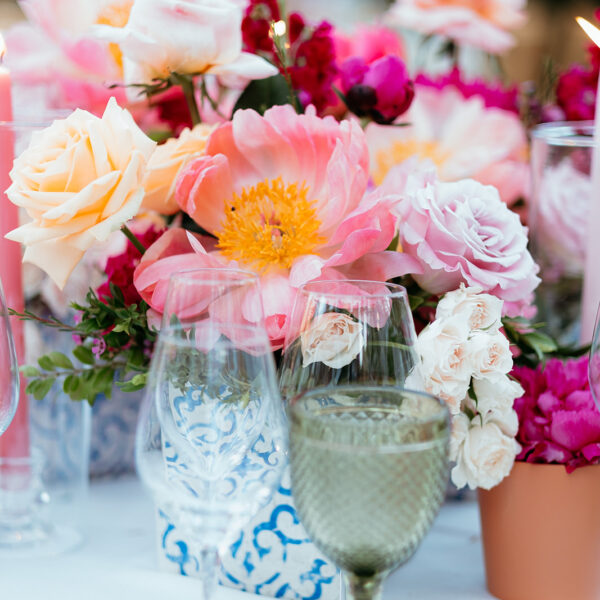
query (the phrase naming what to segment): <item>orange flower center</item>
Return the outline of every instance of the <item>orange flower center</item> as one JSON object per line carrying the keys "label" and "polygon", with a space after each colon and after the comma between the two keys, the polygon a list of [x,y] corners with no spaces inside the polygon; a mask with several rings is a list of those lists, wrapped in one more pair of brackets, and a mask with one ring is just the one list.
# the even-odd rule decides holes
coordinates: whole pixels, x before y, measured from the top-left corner
{"label": "orange flower center", "polygon": [[[107,25],[122,28],[127,24],[134,1],[135,0],[123,0],[106,6],[99,12],[96,23],[102,25]],[[121,70],[123,65],[122,53],[118,44],[114,43],[109,43],[109,51],[116,64]]]}
{"label": "orange flower center", "polygon": [[272,267],[289,268],[297,257],[311,253],[326,240],[318,233],[321,223],[316,217],[315,202],[307,199],[308,188],[303,184],[284,184],[281,178],[270,181],[266,180],[248,188],[244,188],[239,196],[235,194],[232,200],[225,205],[226,212],[221,231],[217,233],[218,245],[222,255],[229,259],[241,262],[260,272]]}
{"label": "orange flower center", "polygon": [[422,141],[413,139],[401,142],[395,142],[389,147],[383,150],[378,151],[375,158],[376,163],[373,173],[373,179],[376,185],[380,185],[391,168],[413,156],[417,156],[421,160],[428,159],[432,161],[439,170],[447,159],[449,154],[441,150],[436,142],[432,141]]}

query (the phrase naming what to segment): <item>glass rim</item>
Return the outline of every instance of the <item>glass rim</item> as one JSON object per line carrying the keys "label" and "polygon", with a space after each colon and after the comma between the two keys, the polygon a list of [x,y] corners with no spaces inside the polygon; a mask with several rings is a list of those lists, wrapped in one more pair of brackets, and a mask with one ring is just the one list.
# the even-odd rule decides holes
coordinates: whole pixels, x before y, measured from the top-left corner
{"label": "glass rim", "polygon": [[[591,147],[595,147],[595,137],[594,139],[595,126],[594,121],[589,120],[585,121],[562,121],[543,123],[539,124],[532,129],[531,134],[533,139],[550,142],[554,145],[562,146]],[[593,135],[583,135],[576,130],[586,130]]]}
{"label": "glass rim", "polygon": [[354,293],[341,293],[334,291],[325,291],[319,292],[316,290],[311,290],[308,288],[322,284],[330,285],[337,284],[366,284],[383,285],[388,288],[389,293],[378,292],[374,293],[368,293],[364,298],[386,298],[403,296],[408,299],[408,294],[406,288],[402,285],[389,282],[385,282],[373,280],[348,279],[346,280],[315,280],[306,282],[298,287],[298,293],[304,292],[318,294],[327,297],[362,298],[364,297]]}
{"label": "glass rim", "polygon": [[220,273],[224,274],[231,273],[235,273],[243,276],[238,279],[233,279],[229,281],[236,282],[253,281],[260,282],[258,274],[252,271],[238,268],[218,268],[204,267],[196,269],[188,269],[174,272],[169,277],[169,287],[173,281],[177,280],[195,282],[202,284],[221,283],[229,280],[214,275],[210,278],[204,279],[196,279],[192,277],[192,273],[209,273],[216,274]]}
{"label": "glass rim", "polygon": [[[158,333],[156,344],[166,338],[174,339],[175,335],[179,332],[191,331],[197,323],[210,323],[213,329],[220,331],[221,335],[216,341],[214,345],[220,344],[224,341],[237,347],[237,343],[228,336],[229,331],[252,333],[254,336],[250,338],[245,338],[239,345],[243,348],[257,341],[261,342],[265,341],[270,352],[271,346],[269,336],[263,324],[258,323],[254,324],[249,324],[226,322],[220,322],[208,319],[186,323],[168,323],[162,326]],[[224,337],[224,340],[220,339]]]}
{"label": "glass rim", "polygon": [[[297,413],[301,410],[298,406],[300,400],[309,397],[320,397],[334,394],[343,394],[347,392],[366,393],[373,392],[379,395],[383,393],[400,396],[406,395],[419,398],[423,398],[433,402],[437,405],[438,409],[433,415],[427,417],[419,418],[419,423],[425,425],[434,423],[438,421],[443,420],[449,424],[450,420],[450,414],[449,409],[445,402],[439,397],[424,391],[405,388],[395,385],[376,385],[372,384],[350,383],[352,384],[337,385],[333,386],[329,385],[319,386],[302,391],[293,397],[288,404],[288,410],[292,413]],[[306,416],[308,420],[313,420],[318,418],[310,415]],[[343,422],[339,424],[343,427],[352,424]],[[417,446],[424,442],[417,442]],[[407,446],[411,444],[402,444],[402,446]]]}

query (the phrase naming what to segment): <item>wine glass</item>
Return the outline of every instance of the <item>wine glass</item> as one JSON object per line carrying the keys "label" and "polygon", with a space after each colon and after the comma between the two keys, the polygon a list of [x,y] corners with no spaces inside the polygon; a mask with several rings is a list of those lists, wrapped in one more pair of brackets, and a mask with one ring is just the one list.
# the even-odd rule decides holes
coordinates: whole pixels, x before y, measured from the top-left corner
{"label": "wine glass", "polygon": [[291,314],[290,323],[286,337],[280,372],[280,388],[285,399],[289,400],[301,392],[318,386],[356,383],[391,384],[414,389],[423,389],[419,358],[415,349],[416,334],[406,291],[402,286],[384,282],[354,280],[336,281],[323,280],[306,283],[299,288]]}
{"label": "wine glass", "polygon": [[161,509],[173,523],[187,534],[199,561],[199,574],[203,581],[205,598],[209,600],[216,584],[218,551],[226,548],[249,518],[268,502],[277,487],[286,461],[287,439],[285,414],[278,390],[271,348],[262,317],[258,279],[245,271],[204,269],[174,275],[170,282],[162,324],[151,363],[146,396],[141,408],[136,439],[136,465],[141,478],[153,493]]}
{"label": "wine glass", "polygon": [[19,380],[17,359],[5,298],[0,280],[0,436],[8,428],[16,411],[19,394]]}
{"label": "wine glass", "polygon": [[433,396],[392,386],[353,385],[310,389],[292,400],[288,410],[290,425],[289,441],[292,484],[299,517],[315,545],[342,570],[349,599],[371,600],[380,596],[383,581],[390,572],[406,562],[413,554],[431,525],[443,500],[447,482],[448,467],[449,413],[445,404]]}
{"label": "wine glass", "polygon": [[590,388],[597,407],[600,411],[600,305],[597,312],[595,326],[589,354],[588,373]]}

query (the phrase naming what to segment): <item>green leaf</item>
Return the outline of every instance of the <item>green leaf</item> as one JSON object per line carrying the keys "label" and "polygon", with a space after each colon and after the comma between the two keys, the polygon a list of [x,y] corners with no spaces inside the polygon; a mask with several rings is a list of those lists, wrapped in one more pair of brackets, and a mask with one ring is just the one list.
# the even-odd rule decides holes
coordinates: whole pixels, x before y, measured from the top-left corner
{"label": "green leaf", "polygon": [[46,379],[40,379],[32,381],[27,387],[26,392],[34,396],[35,400],[42,400],[48,393],[52,387],[55,381],[55,378],[50,378]]}
{"label": "green leaf", "polygon": [[83,346],[77,346],[73,351],[73,355],[81,362],[85,364],[92,365],[95,363],[95,358],[93,353],[89,347]]}
{"label": "green leaf", "polygon": [[40,370],[35,367],[28,365],[27,365],[20,368],[21,373],[27,378],[38,377],[40,374]]}
{"label": "green leaf", "polygon": [[423,297],[410,295],[409,298],[410,307],[411,311],[412,312],[421,306],[425,303],[425,299]]}
{"label": "green leaf", "polygon": [[51,360],[55,366],[65,369],[74,369],[73,364],[67,356],[60,352],[54,351],[48,355]]}
{"label": "green leaf", "polygon": [[262,114],[271,107],[277,105],[284,105],[289,103],[289,89],[285,79],[280,73],[271,77],[264,79],[251,81],[242,93],[234,107],[233,112],[238,110],[251,108]]}
{"label": "green leaf", "polygon": [[53,371],[54,369],[54,364],[52,360],[49,355],[43,355],[45,356],[41,356],[38,360],[38,363],[41,368],[47,371]]}
{"label": "green leaf", "polygon": [[63,386],[63,391],[71,396],[75,392],[76,392],[79,386],[79,378],[74,375],[69,375],[64,379]]}

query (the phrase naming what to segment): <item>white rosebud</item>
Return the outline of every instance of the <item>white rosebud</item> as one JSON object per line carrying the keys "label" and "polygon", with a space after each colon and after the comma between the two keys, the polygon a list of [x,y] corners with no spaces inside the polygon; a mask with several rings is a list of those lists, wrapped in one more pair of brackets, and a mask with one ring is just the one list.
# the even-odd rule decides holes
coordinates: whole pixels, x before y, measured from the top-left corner
{"label": "white rosebud", "polygon": [[465,320],[457,318],[438,320],[431,323],[419,334],[417,342],[417,349],[422,361],[422,369],[426,390],[430,393],[443,399],[449,407],[451,414],[458,414],[460,410],[460,405],[466,394],[469,387],[472,373],[471,361],[468,350],[468,340],[469,330]]}
{"label": "white rosebud", "polygon": [[513,362],[512,356],[508,339],[499,331],[492,334],[485,332],[475,332],[469,342],[469,350],[471,361],[472,373],[475,378],[487,377],[499,374],[507,374],[512,370]]}
{"label": "white rosebud", "polygon": [[301,343],[303,358],[303,368],[314,362],[322,362],[329,367],[339,369],[353,361],[358,355],[366,343],[362,331],[362,324],[354,320],[346,314],[338,313],[326,313],[316,316],[308,328],[301,335]]}
{"label": "white rosebud", "polygon": [[466,320],[471,331],[478,330],[497,330],[501,325],[501,320],[503,301],[495,296],[482,293],[481,287],[466,287],[462,283],[459,289],[446,293],[438,305],[436,312],[436,319],[458,316]]}
{"label": "white rosebud", "polygon": [[511,437],[505,435],[497,424],[491,423],[479,424],[480,420],[477,416],[473,421],[467,435],[459,449],[456,466],[452,469],[451,478],[454,483],[459,489],[467,485],[472,489],[479,487],[485,489],[491,489],[510,473],[515,457],[520,450],[519,444]]}

